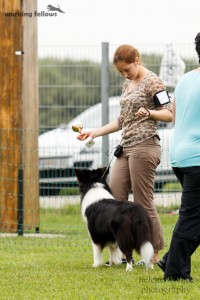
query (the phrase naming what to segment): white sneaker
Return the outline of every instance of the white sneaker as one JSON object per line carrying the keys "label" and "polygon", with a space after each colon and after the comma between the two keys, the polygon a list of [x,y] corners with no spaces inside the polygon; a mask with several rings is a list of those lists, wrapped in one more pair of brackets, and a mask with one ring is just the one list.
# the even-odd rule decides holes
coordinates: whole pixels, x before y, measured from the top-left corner
{"label": "white sneaker", "polygon": [[144,260],[139,260],[136,264],[136,265],[140,266],[143,265],[141,266],[145,265],[145,264]]}

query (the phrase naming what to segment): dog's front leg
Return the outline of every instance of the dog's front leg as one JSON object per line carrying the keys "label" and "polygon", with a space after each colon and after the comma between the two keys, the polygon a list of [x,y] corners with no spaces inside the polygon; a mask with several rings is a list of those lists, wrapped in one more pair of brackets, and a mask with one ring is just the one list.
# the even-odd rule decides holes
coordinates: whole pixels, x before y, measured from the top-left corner
{"label": "dog's front leg", "polygon": [[132,271],[133,270],[132,265],[132,253],[130,252],[126,252],[125,255],[126,255],[127,263],[126,267],[126,271]]}
{"label": "dog's front leg", "polygon": [[127,261],[126,270],[127,271],[132,271],[133,270],[132,265],[132,260],[129,264]]}
{"label": "dog's front leg", "polygon": [[93,249],[93,254],[94,262],[93,267],[97,267],[103,264],[103,252],[102,247],[99,246],[99,245],[92,243]]}

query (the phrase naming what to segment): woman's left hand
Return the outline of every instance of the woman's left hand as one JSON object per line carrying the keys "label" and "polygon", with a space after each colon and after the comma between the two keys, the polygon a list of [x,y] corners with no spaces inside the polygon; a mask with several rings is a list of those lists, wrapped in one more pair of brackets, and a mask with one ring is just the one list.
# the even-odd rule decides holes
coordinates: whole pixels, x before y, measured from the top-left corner
{"label": "woman's left hand", "polygon": [[140,107],[136,113],[135,114],[136,117],[140,118],[145,117],[149,117],[150,116],[150,112],[147,108],[143,107]]}

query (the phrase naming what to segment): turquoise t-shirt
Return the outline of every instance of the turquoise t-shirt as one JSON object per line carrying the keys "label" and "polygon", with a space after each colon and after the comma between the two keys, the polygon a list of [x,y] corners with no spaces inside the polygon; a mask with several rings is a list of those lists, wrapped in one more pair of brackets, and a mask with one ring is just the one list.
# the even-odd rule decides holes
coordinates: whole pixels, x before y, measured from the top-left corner
{"label": "turquoise t-shirt", "polygon": [[200,166],[200,71],[193,70],[183,75],[177,85],[175,90],[176,112],[176,117],[172,143],[170,147],[170,162],[173,167],[183,167]]}

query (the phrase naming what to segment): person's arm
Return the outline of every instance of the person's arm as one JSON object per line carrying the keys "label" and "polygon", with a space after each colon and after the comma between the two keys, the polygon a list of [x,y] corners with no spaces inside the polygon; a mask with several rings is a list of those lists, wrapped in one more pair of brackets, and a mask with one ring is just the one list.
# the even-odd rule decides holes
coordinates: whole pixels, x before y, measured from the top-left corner
{"label": "person's arm", "polygon": [[166,109],[156,110],[149,110],[149,118],[150,118],[157,121],[167,122],[171,122],[172,120],[172,112],[168,109],[164,108]]}
{"label": "person's arm", "polygon": [[77,139],[82,140],[84,140],[88,138],[89,136],[93,138],[106,135],[117,131],[121,129],[120,128],[117,119],[116,119],[102,127],[96,129],[91,131],[84,132],[84,131],[80,133],[77,137]]}
{"label": "person's arm", "polygon": [[135,115],[140,118],[144,117],[145,116],[150,118],[151,119],[158,121],[167,122],[171,122],[172,120],[172,112],[168,109],[165,108],[160,110],[151,110],[144,107],[140,107],[138,111],[137,111]]}
{"label": "person's arm", "polygon": [[176,106],[175,97],[172,103],[172,118],[174,123],[175,123],[176,117]]}
{"label": "person's arm", "polygon": [[[144,117],[144,116],[156,121],[169,122],[173,121],[172,120],[172,111],[171,106],[170,104],[168,108],[167,106],[169,105],[163,105],[156,110],[154,109],[149,109],[146,107],[140,107],[136,113],[135,115],[140,118]],[[146,93],[152,96],[152,100],[154,101],[154,97],[160,93],[158,92],[164,92],[165,88],[163,83],[160,78],[156,75],[149,77],[149,82],[147,86]]]}

